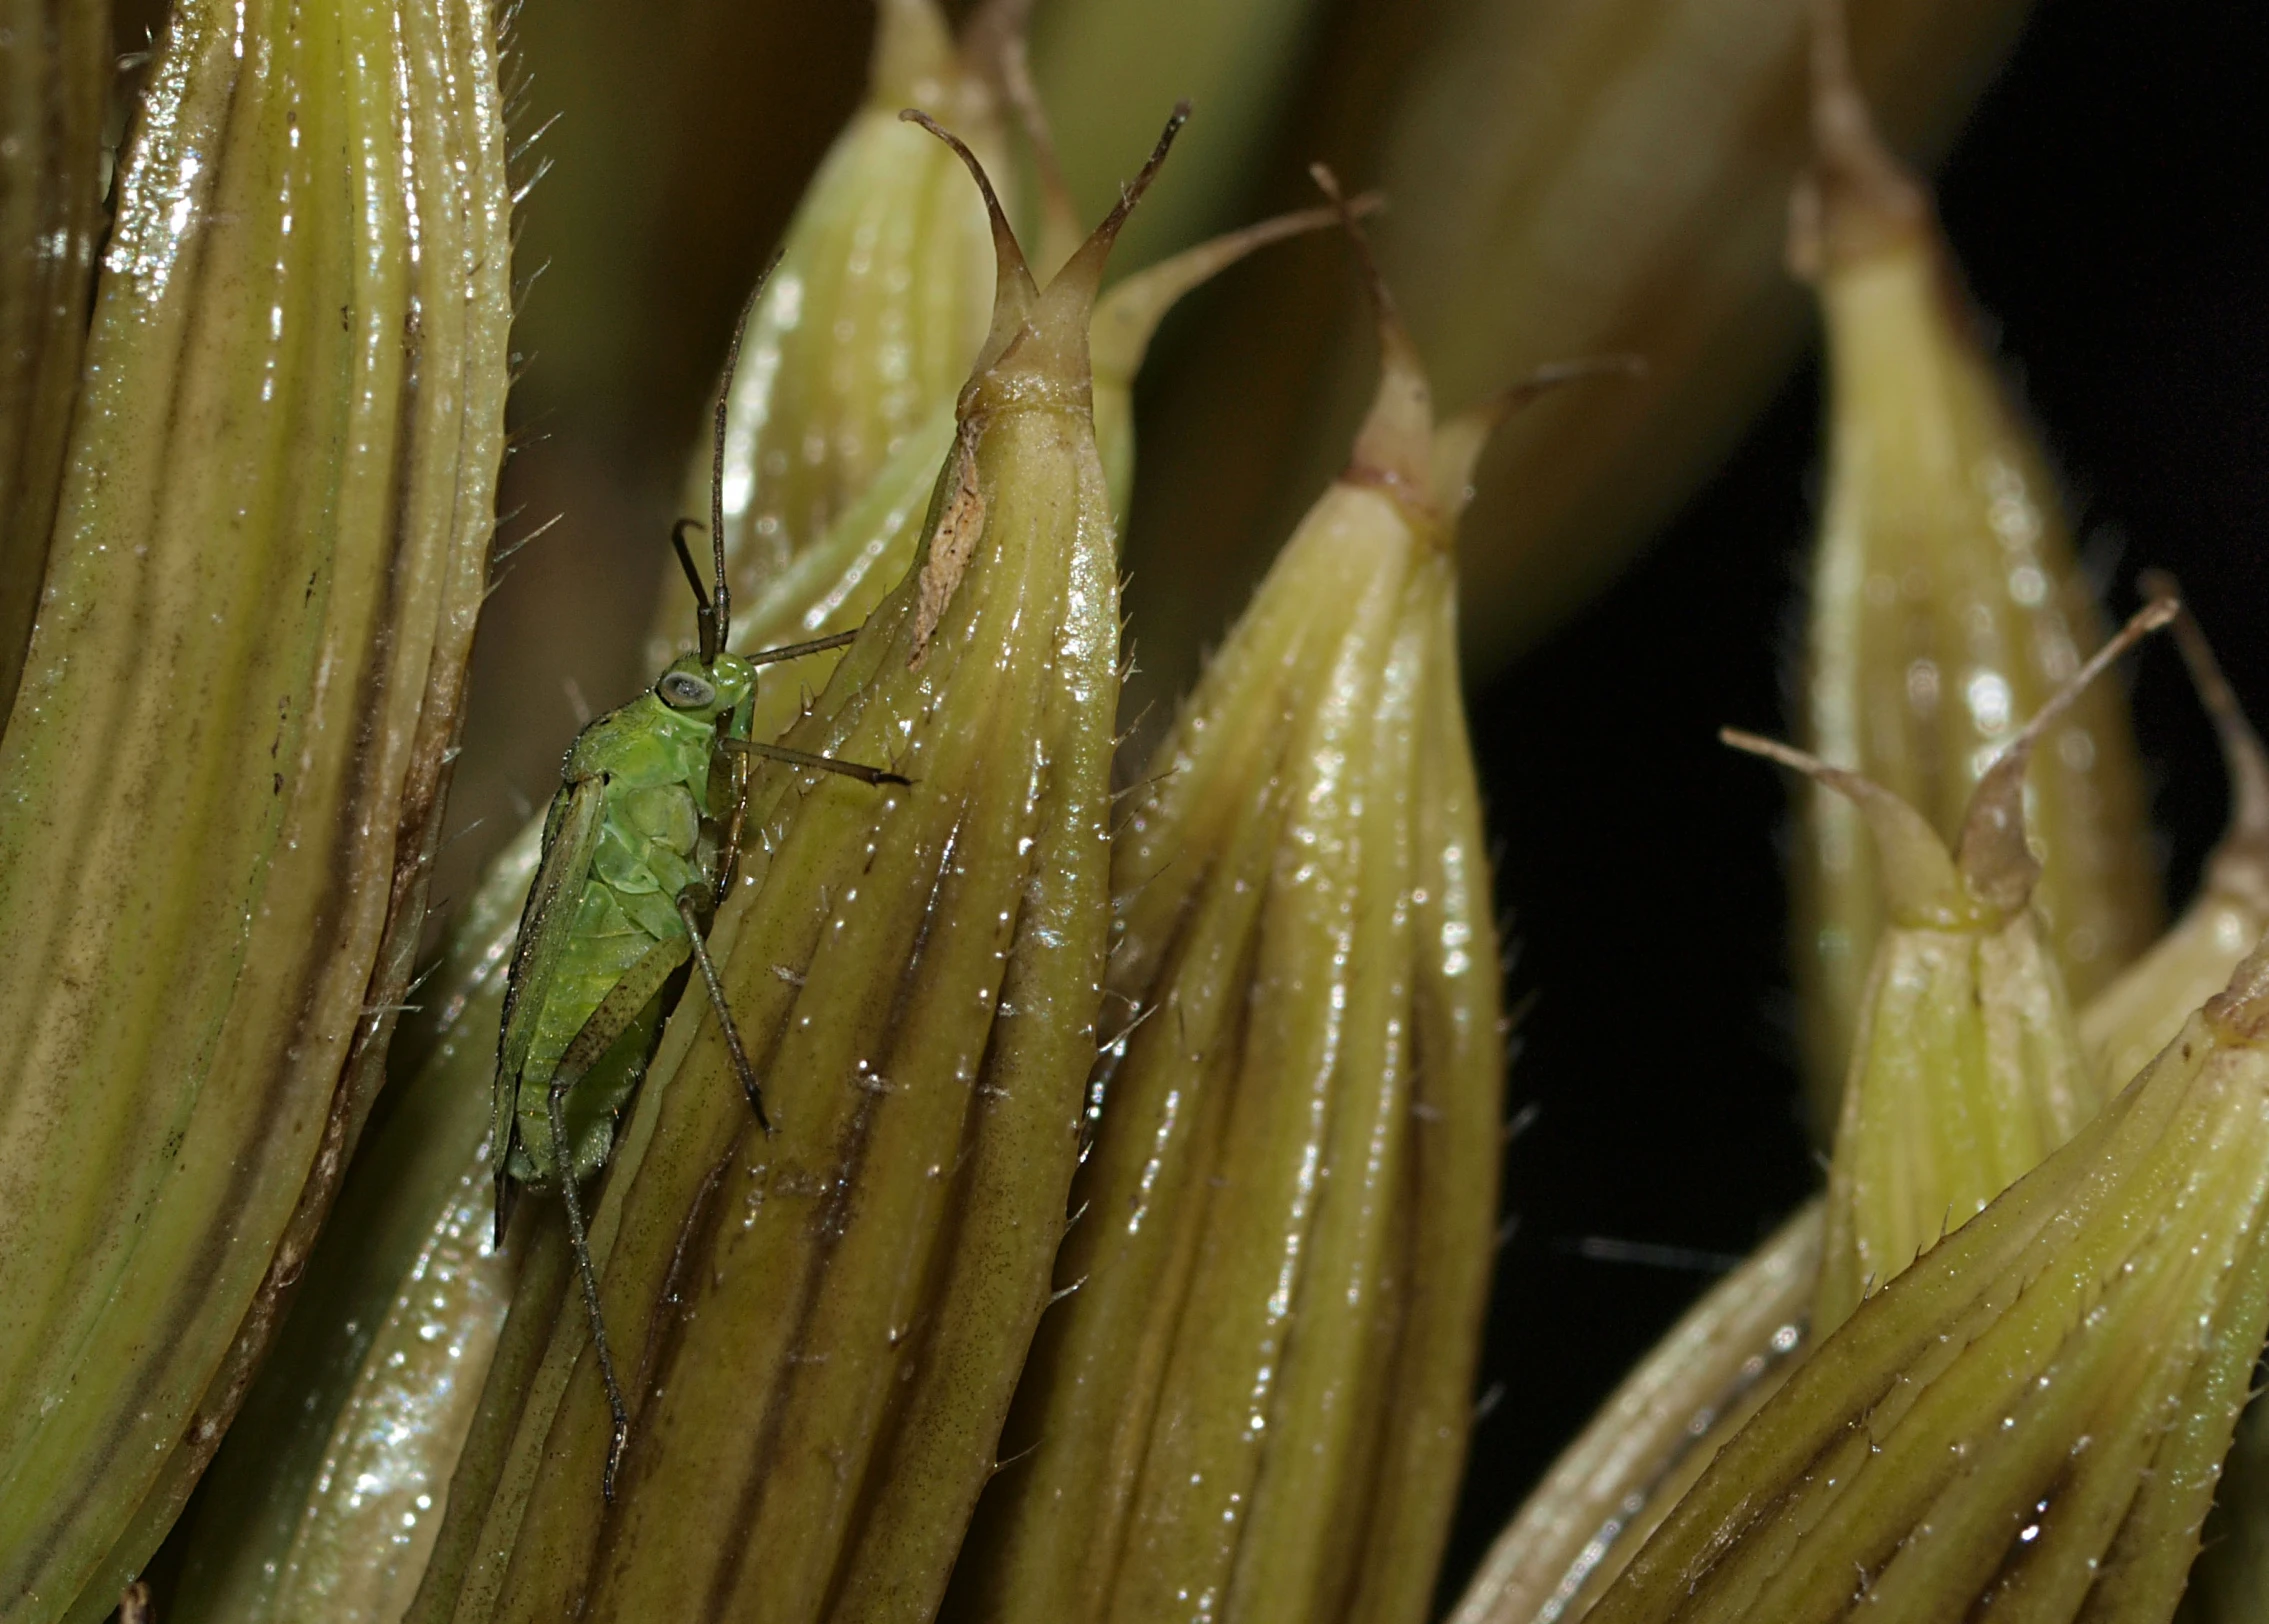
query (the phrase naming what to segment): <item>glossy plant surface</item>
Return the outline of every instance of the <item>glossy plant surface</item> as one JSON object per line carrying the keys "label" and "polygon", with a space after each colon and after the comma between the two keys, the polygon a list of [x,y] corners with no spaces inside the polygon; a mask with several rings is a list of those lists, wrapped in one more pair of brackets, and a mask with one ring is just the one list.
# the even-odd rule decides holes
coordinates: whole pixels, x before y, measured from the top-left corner
{"label": "glossy plant surface", "polygon": [[0,1612],[12,1620],[101,1619],[159,1542],[228,1426],[293,1287],[363,1122],[415,950],[485,565],[503,437],[508,226],[493,28],[486,6],[268,6],[182,4],[157,54],[121,174],[38,621],[0,752],[0,1191]]}

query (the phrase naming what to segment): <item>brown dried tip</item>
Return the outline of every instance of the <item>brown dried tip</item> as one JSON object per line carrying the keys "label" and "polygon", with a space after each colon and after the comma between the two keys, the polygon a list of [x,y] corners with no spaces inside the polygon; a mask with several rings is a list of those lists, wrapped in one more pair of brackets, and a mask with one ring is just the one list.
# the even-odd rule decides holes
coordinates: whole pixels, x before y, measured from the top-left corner
{"label": "brown dried tip", "polygon": [[2206,1020],[2227,1038],[2243,1043],[2258,1044],[2269,1039],[2269,938],[2265,938],[2238,966],[2226,988],[2209,999],[2202,1012]]}
{"label": "brown dried tip", "polygon": [[918,123],[949,145],[960,155],[979,185],[987,205],[1001,269],[992,328],[961,402],[963,418],[978,410],[984,392],[1011,377],[1047,379],[1053,387],[1086,392],[1091,378],[1089,331],[1104,268],[1118,232],[1155,177],[1190,111],[1187,102],[1177,104],[1150,156],[1133,182],[1122,187],[1119,201],[1042,290],[1035,295],[1029,268],[982,164],[966,146],[925,114],[907,108],[900,117]]}
{"label": "brown dried tip", "polygon": [[1118,201],[1058,274],[1050,289],[1068,279],[1085,288],[1087,303],[1091,308],[1108,255],[1123,224],[1155,179],[1192,109],[1185,99],[1176,103],[1151,153],[1133,181],[1122,186]]}
{"label": "brown dried tip", "polygon": [[950,147],[961,159],[978,185],[987,210],[996,256],[996,297],[991,328],[975,365],[981,374],[1001,355],[1023,326],[1037,301],[1038,292],[1021,248],[983,164],[965,143],[921,109],[905,108],[898,114],[901,120],[917,124]]}
{"label": "brown dried tip", "polygon": [[[1130,379],[1145,355],[1150,340],[1163,316],[1185,295],[1247,255],[1281,240],[1338,224],[1338,210],[1327,206],[1282,214],[1206,240],[1119,280],[1098,307],[1091,340],[1097,372],[1108,369]],[[1384,203],[1379,193],[1365,193],[1347,205],[1361,218],[1377,211]]]}
{"label": "brown dried tip", "polygon": [[1921,183],[1882,143],[1851,67],[1844,0],[1811,0],[1810,83],[1814,161],[1792,193],[1787,253],[1790,270],[1801,279],[1814,280],[1830,265],[1863,258],[1914,235],[1929,220],[1929,199]]}
{"label": "brown dried tip", "polygon": [[988,15],[995,11],[1014,14],[1003,19],[987,58],[1002,95],[1016,114],[1031,148],[1042,204],[1040,259],[1044,271],[1051,275],[1077,251],[1083,236],[1076,205],[1063,172],[1047,116],[1030,71],[1028,38],[1023,25],[1030,8],[1029,0],[1010,0],[1010,4],[988,7]]}
{"label": "brown dried tip", "polygon": [[[2230,783],[2232,807],[2227,841],[2269,842],[2269,753],[2241,707],[2194,615],[2184,606],[2173,621],[2173,632],[2201,702],[2217,730]],[[2147,599],[2182,600],[2178,581],[2165,570],[2146,570],[2137,583]]]}
{"label": "brown dried tip", "polygon": [[1046,287],[1020,340],[1012,347],[1016,372],[1085,391],[1091,379],[1090,333],[1105,266],[1120,229],[1155,178],[1189,114],[1188,102],[1177,103],[1148,159],[1133,181],[1122,186],[1118,202],[1058,271]]}
{"label": "brown dried tip", "polygon": [[1535,400],[1567,384],[1603,377],[1642,378],[1649,372],[1645,358],[1635,354],[1618,354],[1543,364],[1479,404],[1440,424],[1435,433],[1432,463],[1432,485],[1437,505],[1449,520],[1461,514],[1473,495],[1473,472],[1483,446],[1504,422]]}
{"label": "brown dried tip", "polygon": [[1310,174],[1331,203],[1356,254],[1374,314],[1381,354],[1381,379],[1372,404],[1355,440],[1346,479],[1383,485],[1412,506],[1433,511],[1433,414],[1430,384],[1417,351],[1378,266],[1365,230],[1329,166],[1318,162],[1310,167]]}
{"label": "brown dried tip", "polygon": [[1959,874],[1944,843],[1926,819],[1898,795],[1858,773],[1828,765],[1808,753],[1771,739],[1730,728],[1721,728],[1718,738],[1727,745],[1793,769],[1852,800],[1868,823],[1879,852],[1882,881],[1891,912],[1904,924],[1955,925],[1968,914]]}
{"label": "brown dried tip", "polygon": [[2041,871],[2026,836],[2023,812],[2023,784],[2032,748],[2086,687],[2143,637],[2174,620],[2181,610],[2178,600],[2162,596],[2134,615],[2024,726],[1980,778],[1971,796],[1956,848],[1956,862],[1968,890],[1979,902],[2003,911],[2015,911],[2027,902]]}

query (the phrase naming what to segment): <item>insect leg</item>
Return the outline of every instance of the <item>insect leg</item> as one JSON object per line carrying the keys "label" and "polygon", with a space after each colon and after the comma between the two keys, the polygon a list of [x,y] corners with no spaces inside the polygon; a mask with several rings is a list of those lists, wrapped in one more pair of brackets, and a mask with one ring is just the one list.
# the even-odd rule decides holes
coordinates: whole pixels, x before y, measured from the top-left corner
{"label": "insect leg", "polygon": [[727,738],[724,742],[728,749],[800,766],[824,770],[859,779],[870,784],[910,785],[911,779],[889,770],[749,739]]}
{"label": "insect leg", "polygon": [[512,1179],[504,1162],[500,1160],[494,1171],[495,1200],[494,1219],[494,1245],[500,1248],[504,1244],[507,1228],[517,1197],[517,1183]]}
{"label": "insect leg", "polygon": [[657,942],[621,976],[568,1044],[549,1079],[545,1104],[553,1160],[568,1216],[571,1240],[613,1424],[612,1440],[603,1482],[604,1497],[612,1504],[615,1478],[627,1443],[629,1421],[604,1324],[595,1271],[590,1255],[579,1186],[580,1171],[566,1134],[565,1099],[685,960],[684,944],[672,938]]}
{"label": "insect leg", "polygon": [[602,1484],[604,1499],[613,1504],[615,1479],[627,1442],[629,1420],[608,1341],[574,1166],[563,1150],[566,1144],[564,1103],[574,1078],[563,1071],[555,1074],[548,1091],[547,1110],[555,1153],[559,1155],[559,1181],[568,1218],[571,1239],[594,1344],[612,1420],[612,1436]]}
{"label": "insect leg", "polygon": [[717,1018],[732,1062],[757,1121],[768,1135],[772,1126],[763,1105],[760,1088],[725,997],[721,982],[697,924],[694,902],[690,895],[681,894],[677,902],[678,909],[687,926],[695,961]]}

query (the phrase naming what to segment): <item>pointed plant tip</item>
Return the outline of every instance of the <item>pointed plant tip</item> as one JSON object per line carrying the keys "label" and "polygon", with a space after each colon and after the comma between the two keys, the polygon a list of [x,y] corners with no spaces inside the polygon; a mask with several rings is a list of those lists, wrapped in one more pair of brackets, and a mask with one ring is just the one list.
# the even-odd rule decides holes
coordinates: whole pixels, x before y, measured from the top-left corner
{"label": "pointed plant tip", "polygon": [[1439,467],[1430,381],[1416,345],[1403,321],[1365,231],[1334,170],[1319,161],[1310,166],[1310,175],[1328,200],[1357,259],[1372,310],[1380,349],[1381,373],[1378,389],[1353,447],[1346,478],[1379,484],[1402,493],[1403,499],[1434,510],[1435,518],[1453,517],[1468,493],[1467,478],[1481,438],[1461,431],[1452,461],[1463,466]]}
{"label": "pointed plant tip", "polygon": [[1175,104],[1149,156],[1134,179],[1122,186],[1119,200],[1091,238],[1091,242],[1099,241],[1107,248],[1159,173],[1181,130],[1191,116],[1191,103],[1185,99]]}
{"label": "pointed plant tip", "polygon": [[1361,219],[1370,211],[1357,208],[1359,200],[1348,199],[1334,170],[1320,161],[1310,164],[1310,175],[1336,214],[1357,258],[1390,365],[1405,364],[1419,371],[1416,349],[1402,320]]}
{"label": "pointed plant tip", "polygon": [[1804,280],[1816,279],[1830,264],[1869,254],[1909,235],[1928,217],[1928,203],[1921,184],[1883,143],[1852,66],[1843,0],[1812,0],[1809,46],[1810,118],[1814,160],[1791,196],[1786,258],[1792,272]]}
{"label": "pointed plant tip", "polygon": [[1921,814],[1897,794],[1855,771],[1833,767],[1807,752],[1769,738],[1729,727],[1718,730],[1721,743],[1792,769],[1849,799],[1860,811],[1874,837],[1881,861],[1884,890],[1895,916],[1942,925],[1956,924],[1964,915],[1955,867],[1942,841]]}
{"label": "pointed plant tip", "polygon": [[1734,749],[1784,766],[1837,791],[1864,805],[1873,797],[1897,799],[1893,794],[1857,772],[1832,766],[1814,755],[1772,738],[1731,727],[1722,727],[1717,731],[1720,742]]}
{"label": "pointed plant tip", "polygon": [[[2175,639],[2200,700],[2218,734],[2231,789],[2231,832],[2254,841],[2269,839],[2269,752],[2245,713],[2194,613],[2185,606],[2172,622]],[[2137,584],[2147,599],[2181,601],[2179,581],[2168,571],[2152,568],[2141,573]]]}
{"label": "pointed plant tip", "polygon": [[1972,792],[1957,845],[1957,864],[1972,895],[1988,906],[2005,911],[2023,907],[2042,871],[2026,837],[2023,813],[2023,785],[2033,746],[2099,675],[2147,635],[2174,620],[2181,611],[2178,599],[2162,595],[2136,613],[2037,711],[1982,774]]}
{"label": "pointed plant tip", "polygon": [[1103,271],[1120,230],[1155,179],[1189,115],[1190,105],[1186,100],[1177,103],[1145,163],[1132,181],[1122,184],[1118,201],[1057,273],[1046,296],[1051,301],[1062,301],[1058,308],[1081,310],[1078,320],[1082,346],[1102,280]]}
{"label": "pointed plant tip", "polygon": [[1617,353],[1542,364],[1498,392],[1488,406],[1499,422],[1539,398],[1572,383],[1608,378],[1636,381],[1646,378],[1651,371],[1647,357],[1634,353]]}
{"label": "pointed plant tip", "polygon": [[2121,635],[2128,639],[2129,646],[2144,634],[2175,622],[2183,613],[2183,603],[2177,594],[2170,590],[2152,594],[2152,601],[2132,618],[2128,627],[2124,628]]}
{"label": "pointed plant tip", "polygon": [[1806,752],[1765,736],[1728,726],[1718,729],[1717,736],[1721,743],[1736,750],[1768,760],[1816,778],[1841,772]]}
{"label": "pointed plant tip", "polygon": [[2138,573],[2137,588],[2147,604],[2163,600],[2173,600],[2180,604],[2183,598],[2178,579],[2171,571],[2157,567],[2148,567]]}
{"label": "pointed plant tip", "polygon": [[996,249],[1004,267],[1024,268],[1024,258],[1004,208],[983,163],[965,142],[921,108],[901,108],[899,120],[916,124],[947,145],[962,161],[978,185],[986,206]]}
{"label": "pointed plant tip", "polygon": [[2041,735],[2099,676],[2147,635],[2172,623],[2182,612],[2181,602],[2170,594],[2156,597],[2126,621],[2037,712],[2010,742],[1994,766],[2031,748]]}

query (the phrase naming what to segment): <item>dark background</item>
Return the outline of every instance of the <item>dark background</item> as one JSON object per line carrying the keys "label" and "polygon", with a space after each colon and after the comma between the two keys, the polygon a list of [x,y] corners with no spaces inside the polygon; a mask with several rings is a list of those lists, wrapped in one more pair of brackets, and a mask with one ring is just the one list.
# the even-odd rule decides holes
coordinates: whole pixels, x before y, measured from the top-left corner
{"label": "dark background", "polygon": [[[1554,641],[1472,695],[1473,726],[1498,850],[1498,894],[1520,948],[1511,984],[1535,1000],[1521,1028],[1513,1097],[1536,1112],[1507,1155],[1506,1200],[1519,1225],[1501,1255],[1483,1380],[1507,1394],[1480,1423],[1444,1592],[1449,1596],[1561,1444],[1710,1278],[1706,1273],[1588,1260],[1573,1248],[1592,1235],[1738,1255],[1802,1200],[1816,1178],[1797,1115],[1779,857],[1786,787],[1772,771],[1714,744],[1721,723],[1783,730],[1797,581],[1818,487],[1821,377],[1815,360],[1791,380],[1727,466],[1640,564]],[[2115,614],[2134,604],[2134,572],[2153,564],[2177,572],[2242,697],[2269,717],[2269,643],[2265,639],[2269,328],[2261,299],[2269,210],[2269,12],[2233,2],[2146,8],[2124,0],[2044,0],[2007,68],[1972,118],[1939,181],[1946,232],[2062,472],[2089,562],[2105,571]],[[2169,644],[2129,661],[2141,745],[2154,775],[2171,905],[2186,898],[2225,809],[2217,753]]]}

